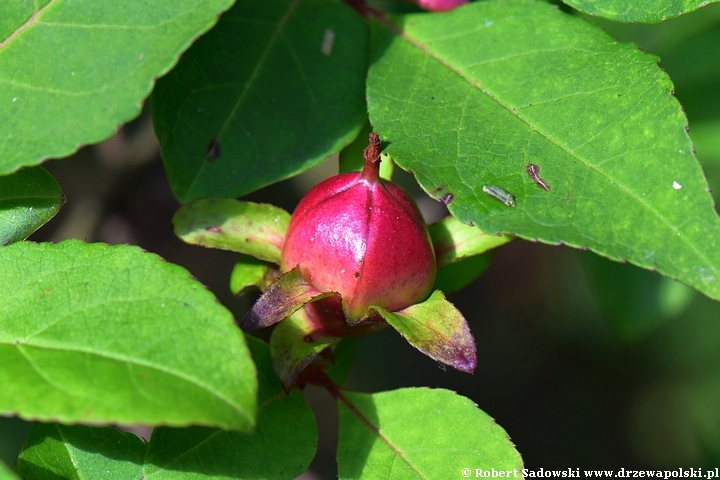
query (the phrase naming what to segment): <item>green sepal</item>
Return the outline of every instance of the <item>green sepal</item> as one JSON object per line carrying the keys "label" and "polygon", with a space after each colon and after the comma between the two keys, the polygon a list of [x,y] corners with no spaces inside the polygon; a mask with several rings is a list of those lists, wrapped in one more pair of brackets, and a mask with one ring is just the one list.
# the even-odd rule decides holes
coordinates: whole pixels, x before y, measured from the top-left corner
{"label": "green sepal", "polygon": [[483,231],[478,227],[465,224],[453,216],[449,216],[444,219],[428,227],[435,251],[437,265],[439,269],[464,258],[480,254],[503,245],[513,240],[512,236],[505,234],[490,234]]}
{"label": "green sepal", "polygon": [[270,326],[288,317],[306,304],[332,295],[339,295],[334,292],[321,292],[314,288],[303,278],[300,267],[296,267],[278,278],[256,302],[241,324],[243,330],[253,330]]}
{"label": "green sepal", "polygon": [[343,384],[349,372],[355,357],[355,351],[360,338],[346,338],[341,342],[332,348],[332,365],[325,371],[329,378],[337,385]]}
{"label": "green sepal", "polygon": [[450,264],[438,270],[432,290],[440,290],[447,294],[460,290],[467,286],[475,280],[483,273],[490,263],[492,256],[492,252],[486,252],[485,254],[477,255],[461,259]]}
{"label": "green sepal", "polygon": [[238,252],[253,256],[259,259],[279,264],[283,242],[290,220],[290,214],[283,209],[267,204],[260,204],[229,199],[211,198],[196,201],[183,206],[176,212],[173,218],[174,231],[177,236],[189,244]]}
{"label": "green sepal", "polygon": [[235,265],[231,273],[230,284],[230,289],[232,293],[237,295],[247,288],[251,287],[255,287],[263,292],[280,276],[280,272],[275,264],[263,261],[248,255],[242,255]]}
{"label": "green sepal", "polygon": [[466,373],[473,373],[477,363],[475,342],[466,321],[458,309],[449,302],[441,291],[436,290],[425,302],[413,305],[397,312],[389,312],[380,307],[374,306],[369,308],[381,315],[384,320],[394,328],[412,345],[423,353],[437,361],[451,366]]}
{"label": "green sepal", "polygon": [[308,317],[304,309],[299,309],[283,321],[274,329],[270,341],[270,349],[273,368],[286,393],[291,390],[301,372],[326,348],[339,343],[344,338],[317,332],[317,326]]}

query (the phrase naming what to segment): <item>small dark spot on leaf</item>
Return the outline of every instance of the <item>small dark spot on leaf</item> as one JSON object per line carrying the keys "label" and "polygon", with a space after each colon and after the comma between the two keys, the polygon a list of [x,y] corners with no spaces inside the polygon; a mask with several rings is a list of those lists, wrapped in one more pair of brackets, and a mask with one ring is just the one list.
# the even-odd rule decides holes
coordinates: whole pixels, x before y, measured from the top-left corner
{"label": "small dark spot on leaf", "polygon": [[431,100],[434,100],[436,98],[433,96],[432,95]]}
{"label": "small dark spot on leaf", "polygon": [[209,143],[207,148],[206,161],[210,162],[216,160],[220,155],[220,147],[216,137],[214,137]]}
{"label": "small dark spot on leaf", "polygon": [[190,306],[187,302],[183,302],[183,304],[185,307],[189,307]]}
{"label": "small dark spot on leaf", "polygon": [[675,90],[673,90],[675,89],[671,90],[671,92],[670,92],[672,96],[675,96]]}
{"label": "small dark spot on leaf", "polygon": [[446,193],[442,198],[441,196],[440,201],[446,205],[446,206],[450,204],[454,199],[454,194],[450,193]]}
{"label": "small dark spot on leaf", "polygon": [[616,96],[621,97],[622,97],[622,94],[619,94]]}
{"label": "small dark spot on leaf", "polygon": [[688,132],[689,132],[690,128],[689,125],[686,124],[685,127],[685,131]]}
{"label": "small dark spot on leaf", "polygon": [[207,226],[209,227],[205,227],[205,231],[211,232],[214,233],[220,233],[222,232],[221,228],[220,228],[216,226]]}

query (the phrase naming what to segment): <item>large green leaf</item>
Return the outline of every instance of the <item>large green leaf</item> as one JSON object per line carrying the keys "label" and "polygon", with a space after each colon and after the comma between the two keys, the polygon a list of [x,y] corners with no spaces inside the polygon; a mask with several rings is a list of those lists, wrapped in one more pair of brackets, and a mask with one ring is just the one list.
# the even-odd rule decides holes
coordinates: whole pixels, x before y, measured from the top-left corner
{"label": "large green leaf", "polygon": [[581,11],[591,15],[610,19],[616,21],[627,22],[656,23],[691,12],[705,6],[710,3],[714,3],[719,0],[647,0],[639,1],[617,0],[562,0],[567,4]]}
{"label": "large green leaf", "polygon": [[234,325],[232,316],[202,285],[192,279],[187,271],[135,247],[88,244],[73,240],[55,244],[16,243],[0,250],[0,270],[3,274],[3,287],[0,293],[0,399],[0,414],[15,414],[24,418],[65,422],[173,425],[201,424],[241,430],[250,430],[255,422],[257,380],[254,367],[240,330]]}
{"label": "large green leaf", "polygon": [[0,245],[5,245],[24,239],[54,216],[58,212],[64,201],[62,190],[53,177],[43,168],[37,167],[22,170],[14,174],[6,176],[0,176]]}
{"label": "large green leaf", "polygon": [[143,471],[147,479],[157,475],[171,479],[185,479],[192,473],[192,478],[237,479],[294,479],[307,469],[315,454],[317,447],[317,431],[313,414],[303,394],[297,390],[286,396],[271,367],[268,346],[258,340],[248,337],[252,353],[257,363],[261,388],[258,400],[258,419],[256,431],[251,435],[205,428],[175,429],[156,429],[150,442],[146,467]]}
{"label": "large green leaf", "polygon": [[332,0],[267,0],[260,2],[240,1],[222,17],[217,26],[194,45],[170,74],[159,81],[152,98],[154,124],[161,146],[167,173],[175,195],[183,202],[208,196],[236,197],[310,168],[354,139],[365,120],[364,83],[367,67],[367,29],[362,19],[344,3]]}
{"label": "large green leaf", "polygon": [[[657,58],[640,52],[635,46],[615,42],[602,31],[547,4],[525,1],[473,3],[443,15],[419,14],[400,17],[374,27],[375,58],[368,78],[368,101],[372,123],[388,146],[387,151],[402,168],[412,170],[424,189],[435,196],[453,194],[449,210],[464,223],[474,222],[485,232],[511,232],[525,238],[587,248],[615,260],[626,259],[635,264],[681,280],[713,298],[720,299],[720,223],[686,131],[687,122],[676,99],[671,94],[672,84],[656,64]],[[515,195],[514,209],[483,193],[484,186],[497,186]],[[539,176],[550,186],[550,192],[539,188],[526,171],[528,163],[539,165]]]}
{"label": "large green leaf", "polygon": [[19,477],[8,467],[2,462],[0,462],[0,480],[19,480]]}
{"label": "large green leaf", "polygon": [[138,479],[142,478],[142,465],[147,452],[147,446],[143,441],[132,433],[120,431],[114,428],[90,428],[92,427],[36,423],[29,433],[18,461],[18,471],[25,480],[38,480],[51,478],[76,479],[84,479],[111,478],[121,480]]}
{"label": "large green leaf", "polygon": [[388,479],[431,478],[462,478],[468,469],[473,477],[489,477],[491,472],[515,470],[518,479],[522,477],[522,460],[510,441],[506,432],[490,417],[468,399],[445,389],[408,388],[375,394],[341,392],[340,412],[340,433],[337,457],[339,478]]}
{"label": "large green leaf", "polygon": [[232,0],[179,0],[171,2],[99,2],[95,0],[44,0],[11,7],[9,16],[5,17],[5,4],[0,25],[0,121],[4,133],[0,136],[0,174],[12,172],[22,166],[35,165],[48,158],[66,156],[82,145],[99,141],[112,136],[120,124],[134,118],[140,111],[141,103],[150,93],[155,78],[169,70],[193,39],[211,27],[217,20],[217,15],[232,4]]}
{"label": "large green leaf", "polygon": [[149,443],[143,442],[134,435],[111,428],[97,428],[36,423],[30,433],[19,458],[18,469],[26,480],[44,480],[57,475],[63,478],[105,478],[120,479],[153,478],[177,479],[194,478],[232,479],[251,478],[295,478],[307,468],[315,453],[317,445],[317,433],[313,415],[301,392],[297,391],[288,396],[284,394],[272,371],[267,344],[249,338],[253,357],[257,361],[260,380],[265,389],[260,393],[258,423],[253,435],[200,427],[181,428],[155,428]]}

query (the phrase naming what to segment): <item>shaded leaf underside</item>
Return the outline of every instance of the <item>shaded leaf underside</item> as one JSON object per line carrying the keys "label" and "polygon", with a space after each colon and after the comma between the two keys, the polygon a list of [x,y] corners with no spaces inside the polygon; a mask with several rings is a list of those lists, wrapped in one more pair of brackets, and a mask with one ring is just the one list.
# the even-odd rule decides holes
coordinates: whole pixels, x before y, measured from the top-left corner
{"label": "shaded leaf underside", "polygon": [[152,96],[154,126],[160,141],[168,177],[175,194],[182,202],[210,196],[236,197],[301,172],[317,164],[353,140],[365,121],[364,80],[367,69],[367,26],[353,10],[341,2],[326,0],[267,0],[262,2],[239,2],[223,16],[216,27],[189,49],[175,69],[160,81]]}

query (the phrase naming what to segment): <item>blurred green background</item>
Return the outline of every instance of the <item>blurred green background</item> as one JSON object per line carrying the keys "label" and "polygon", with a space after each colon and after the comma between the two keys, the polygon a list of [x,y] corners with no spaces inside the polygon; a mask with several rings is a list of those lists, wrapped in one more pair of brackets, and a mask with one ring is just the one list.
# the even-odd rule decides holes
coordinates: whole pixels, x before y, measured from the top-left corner
{"label": "blurred green background", "polygon": [[[508,431],[529,468],[632,468],[717,467],[720,463],[720,304],[657,274],[605,260],[591,253],[518,240],[498,249],[484,274],[467,288],[448,297],[467,317],[478,344],[479,365],[473,376],[446,369],[416,351],[390,329],[360,340],[346,386],[367,392],[419,385],[448,388],[469,397]],[[71,158],[45,164],[64,189],[68,201],[58,216],[30,238],[37,241],[55,241],[72,237],[93,241],[136,244],[190,270],[207,287],[240,319],[255,299],[253,293],[234,297],[227,286],[236,254],[185,245],[173,235],[170,220],[178,205],[167,184],[147,111],[105,143],[83,149]],[[635,41],[644,51],[657,55],[676,86],[676,94],[689,117],[690,131],[710,186],[720,190],[720,5],[715,4],[694,13],[656,25],[620,25],[588,18],[621,42]],[[320,451],[308,478],[330,478],[334,473],[335,412],[330,400],[322,391],[311,388],[307,392],[318,415],[322,435]],[[336,163],[330,162],[297,178],[253,193],[245,199],[275,204],[291,211],[304,192],[321,179],[336,172]],[[13,466],[30,424],[15,418],[0,418],[0,459]],[[445,207],[423,196],[409,175],[396,171],[395,179],[413,190],[428,220],[438,220]]]}

